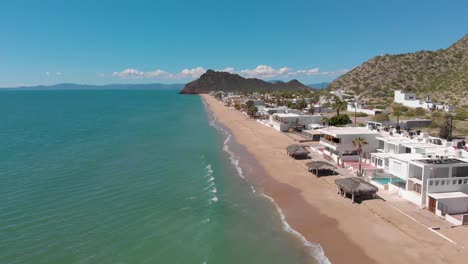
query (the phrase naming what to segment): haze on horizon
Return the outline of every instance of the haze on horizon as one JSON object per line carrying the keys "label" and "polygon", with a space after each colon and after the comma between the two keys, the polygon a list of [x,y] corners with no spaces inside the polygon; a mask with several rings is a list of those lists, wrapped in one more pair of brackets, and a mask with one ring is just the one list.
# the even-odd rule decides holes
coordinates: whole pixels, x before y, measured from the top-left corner
{"label": "haze on horizon", "polygon": [[297,79],[304,83],[328,82],[372,57],[383,53],[390,54],[445,48],[459,39],[466,33],[468,3],[464,1],[406,1],[398,0],[390,2],[370,1],[291,1],[287,2],[255,1],[216,1],[212,0],[179,2],[106,0],[97,2],[88,0],[80,1],[41,1],[26,0],[3,2],[0,11],[0,28],[4,37],[0,43],[0,87],[63,83],[104,84],[115,83],[185,83],[197,78],[208,69],[221,70],[237,73],[245,77],[252,77],[270,80],[282,80]]}

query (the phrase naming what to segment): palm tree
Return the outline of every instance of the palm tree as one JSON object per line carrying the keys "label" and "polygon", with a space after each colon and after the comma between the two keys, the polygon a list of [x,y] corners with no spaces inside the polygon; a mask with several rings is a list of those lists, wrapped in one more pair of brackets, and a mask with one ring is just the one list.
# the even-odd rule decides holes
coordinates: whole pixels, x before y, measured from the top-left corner
{"label": "palm tree", "polygon": [[341,115],[340,114],[340,111],[345,111],[346,109],[347,104],[346,102],[341,100],[338,96],[335,96],[334,101],[333,107],[334,107],[337,112],[337,116]]}
{"label": "palm tree", "polygon": [[257,113],[258,109],[259,108],[255,107],[254,102],[253,100],[248,100],[245,104],[245,109],[247,113],[250,117],[252,117]]}
{"label": "palm tree", "polygon": [[356,150],[358,154],[359,158],[359,163],[358,172],[357,176],[361,176],[363,175],[362,168],[362,160],[363,146],[368,144],[368,143],[365,139],[361,137],[356,137],[352,142],[354,147],[355,146],[357,148]]}
{"label": "palm tree", "polygon": [[396,103],[392,105],[392,115],[396,116],[397,120],[397,123],[396,128],[398,132],[400,130],[399,121],[400,115],[402,114],[403,110],[402,105]]}
{"label": "palm tree", "polygon": [[323,117],[322,116],[321,121],[324,126],[325,124],[329,125],[330,121],[329,118]]}

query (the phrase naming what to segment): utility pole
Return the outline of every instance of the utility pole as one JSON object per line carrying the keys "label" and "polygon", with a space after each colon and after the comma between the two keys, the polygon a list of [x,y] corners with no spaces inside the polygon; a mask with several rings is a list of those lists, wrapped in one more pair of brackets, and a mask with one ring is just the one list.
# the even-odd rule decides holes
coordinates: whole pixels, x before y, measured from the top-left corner
{"label": "utility pole", "polygon": [[354,124],[356,128],[357,124],[356,117],[357,113],[357,108],[356,110],[357,106],[357,104],[358,103],[354,102]]}
{"label": "utility pole", "polygon": [[448,141],[452,141],[452,137],[453,125],[453,118],[451,114],[449,114],[448,118],[450,119],[449,123],[450,122],[449,130],[448,133],[449,131]]}

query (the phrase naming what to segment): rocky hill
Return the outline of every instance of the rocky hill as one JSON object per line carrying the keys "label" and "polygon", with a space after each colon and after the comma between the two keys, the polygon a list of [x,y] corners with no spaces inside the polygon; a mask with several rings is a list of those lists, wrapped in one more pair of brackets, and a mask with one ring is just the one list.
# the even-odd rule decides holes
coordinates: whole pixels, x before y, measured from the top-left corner
{"label": "rocky hill", "polygon": [[435,51],[422,51],[411,53],[396,55],[388,55],[378,56],[373,58],[332,82],[327,88],[328,91],[341,89],[351,94],[356,95],[363,99],[380,98],[380,99],[390,101],[393,96],[393,91],[398,89],[416,92],[421,99],[429,95],[433,101],[458,105],[468,105],[468,34],[463,38],[448,48]]}
{"label": "rocky hill", "polygon": [[225,72],[220,72],[209,70],[198,79],[187,84],[180,93],[183,94],[196,94],[207,93],[213,91],[234,91],[238,92],[247,91],[278,91],[289,90],[293,91],[302,90],[309,90],[311,89],[295,79],[288,82],[277,81],[273,83],[253,78],[244,78],[237,74],[232,74]]}

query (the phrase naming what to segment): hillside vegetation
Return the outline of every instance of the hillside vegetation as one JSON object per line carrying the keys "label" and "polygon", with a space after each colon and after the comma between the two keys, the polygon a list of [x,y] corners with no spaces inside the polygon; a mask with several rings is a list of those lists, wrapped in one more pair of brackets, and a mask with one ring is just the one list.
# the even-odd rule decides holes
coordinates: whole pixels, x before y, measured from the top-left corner
{"label": "hillside vegetation", "polygon": [[463,38],[448,48],[435,51],[422,51],[411,53],[396,55],[388,55],[378,56],[373,58],[332,82],[327,88],[328,91],[341,89],[352,95],[358,96],[363,99],[370,99],[390,103],[393,97],[394,90],[400,90],[416,92],[419,98],[424,99],[427,95],[435,102],[464,106],[468,106],[468,35],[465,35]]}

